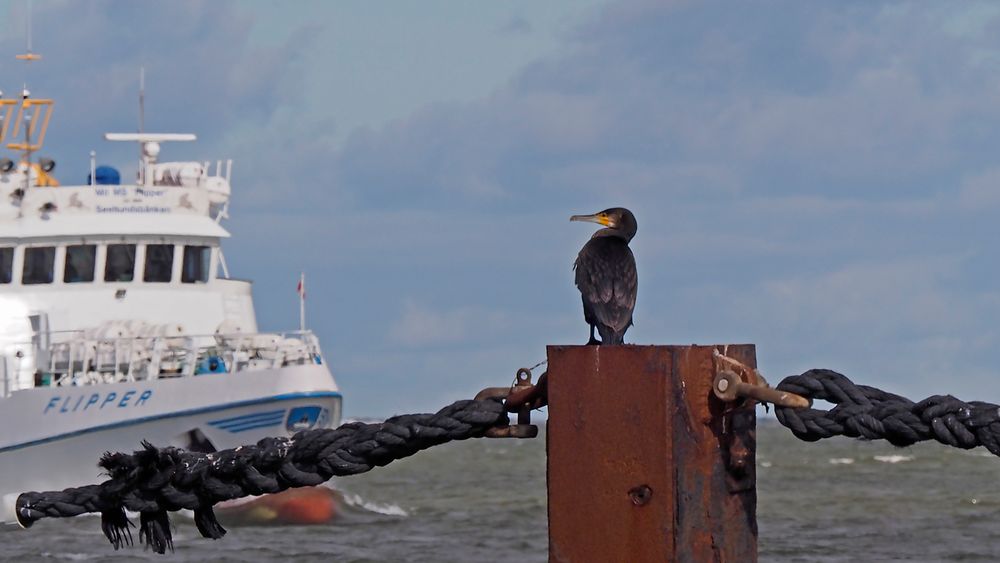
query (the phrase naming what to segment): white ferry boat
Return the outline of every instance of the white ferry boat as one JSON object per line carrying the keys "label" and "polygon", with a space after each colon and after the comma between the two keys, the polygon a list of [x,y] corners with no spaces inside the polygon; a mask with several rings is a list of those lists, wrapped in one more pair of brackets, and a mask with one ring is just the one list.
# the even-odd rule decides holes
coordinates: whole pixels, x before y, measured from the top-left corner
{"label": "white ferry boat", "polygon": [[231,162],[159,162],[160,144],[196,140],[188,134],[105,134],[107,140],[139,143],[142,157],[135,183],[121,183],[114,168],[94,165],[93,152],[86,185],[61,185],[54,176],[54,161],[37,157],[53,107],[52,100],[30,98],[26,89],[20,99],[0,100],[0,144],[9,154],[0,153],[0,492],[5,523],[14,522],[14,501],[19,493],[31,490],[51,490],[101,481],[96,463],[102,452],[135,450],[142,440],[209,452],[309,428],[337,426],[341,415],[341,395],[313,333],[304,330],[280,333],[258,333],[250,282],[229,277],[220,242],[230,235],[220,224],[229,214]]}

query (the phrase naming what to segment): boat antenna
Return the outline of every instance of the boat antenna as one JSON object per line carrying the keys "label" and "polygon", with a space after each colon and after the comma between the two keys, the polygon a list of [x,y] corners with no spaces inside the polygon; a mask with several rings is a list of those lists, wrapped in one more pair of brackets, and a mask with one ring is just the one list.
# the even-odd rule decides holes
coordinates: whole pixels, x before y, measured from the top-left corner
{"label": "boat antenna", "polygon": [[26,111],[26,103],[31,94],[28,88],[28,71],[31,62],[41,59],[42,57],[32,52],[32,0],[27,0],[26,23],[26,53],[16,55],[16,59],[25,61],[25,74],[22,92],[22,112],[23,110],[25,142],[23,146],[24,160],[26,165],[24,192],[25,194],[30,186],[32,142],[31,144],[32,118],[34,112]]}
{"label": "boat antenna", "polygon": [[[144,131],[144,112],[145,78],[144,65],[140,65],[140,74],[138,98],[138,132],[140,136]],[[145,185],[146,163],[146,156],[143,148],[144,144],[139,142],[140,170],[140,176],[142,180],[141,184]]]}
{"label": "boat antenna", "polygon": [[140,75],[138,99],[138,108],[139,112],[138,117],[138,133],[144,133],[144,104],[145,82],[144,78],[145,74],[144,70],[144,66],[140,66]]}
{"label": "boat antenna", "polygon": [[32,48],[32,0],[27,0],[26,27],[26,53],[16,55],[16,59],[26,61],[24,83],[23,88],[24,92],[28,92],[28,74],[27,69],[32,61],[38,60],[42,58],[40,55],[33,53]]}
{"label": "boat antenna", "polygon": [[32,0],[27,0],[27,8],[28,6],[26,21],[26,25],[27,51],[30,55],[32,48]]}

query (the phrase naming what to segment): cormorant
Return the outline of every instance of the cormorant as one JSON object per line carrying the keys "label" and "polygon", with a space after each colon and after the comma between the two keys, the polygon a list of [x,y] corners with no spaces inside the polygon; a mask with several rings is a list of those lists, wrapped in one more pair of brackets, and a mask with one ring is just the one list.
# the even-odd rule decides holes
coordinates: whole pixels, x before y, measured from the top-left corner
{"label": "cormorant", "polygon": [[[626,208],[611,208],[592,215],[574,215],[569,220],[593,222],[606,227],[597,231],[580,251],[574,265],[576,285],[581,292],[585,319],[590,326],[590,339],[588,344],[622,344],[624,334],[631,325],[637,292],[637,275],[634,257],[628,245],[637,230],[637,223],[632,213]],[[595,327],[602,337],[600,342],[594,338]]]}

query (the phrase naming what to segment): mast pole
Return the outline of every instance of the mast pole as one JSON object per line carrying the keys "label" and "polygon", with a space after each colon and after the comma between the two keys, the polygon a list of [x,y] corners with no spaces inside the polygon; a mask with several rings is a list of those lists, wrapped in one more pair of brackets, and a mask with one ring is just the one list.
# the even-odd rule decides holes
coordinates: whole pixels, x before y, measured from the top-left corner
{"label": "mast pole", "polygon": [[300,306],[300,331],[304,332],[306,330],[305,317],[305,281],[304,272],[301,272],[297,292],[299,296]]}

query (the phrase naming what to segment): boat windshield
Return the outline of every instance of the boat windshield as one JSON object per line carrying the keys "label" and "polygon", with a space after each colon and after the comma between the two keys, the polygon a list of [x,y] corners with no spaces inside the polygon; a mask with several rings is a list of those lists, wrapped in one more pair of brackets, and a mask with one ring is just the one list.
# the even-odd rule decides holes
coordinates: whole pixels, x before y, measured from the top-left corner
{"label": "boat windshield", "polygon": [[31,247],[25,248],[24,261],[22,276],[22,283],[27,285],[30,284],[49,284],[53,282],[54,272],[54,267],[55,247],[51,246],[43,247]]}
{"label": "boat windshield", "polygon": [[71,245],[66,247],[66,254],[63,281],[66,283],[94,282],[94,275],[96,259],[96,245]]}
{"label": "boat windshield", "polygon": [[143,276],[143,281],[148,282],[170,282],[172,275],[172,269],[174,249],[174,245],[170,244],[148,244],[146,248],[145,264]]}
{"label": "boat windshield", "polygon": [[182,275],[182,283],[204,283],[208,281],[209,275],[211,253],[209,246],[197,246],[189,245],[184,247]]}
{"label": "boat windshield", "polygon": [[8,284],[12,282],[13,260],[14,248],[10,247],[2,247],[0,250],[0,284]]}
{"label": "boat windshield", "polygon": [[134,276],[136,248],[136,244],[112,244],[107,246],[107,255],[105,269],[104,280],[108,282],[129,282],[133,280]]}

